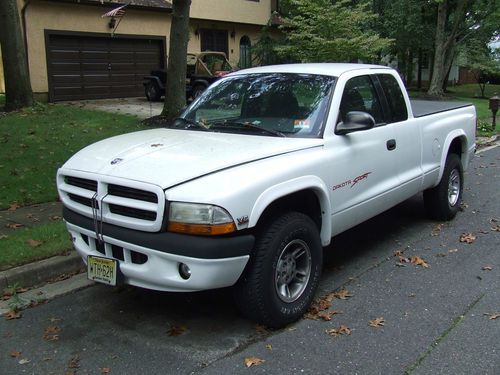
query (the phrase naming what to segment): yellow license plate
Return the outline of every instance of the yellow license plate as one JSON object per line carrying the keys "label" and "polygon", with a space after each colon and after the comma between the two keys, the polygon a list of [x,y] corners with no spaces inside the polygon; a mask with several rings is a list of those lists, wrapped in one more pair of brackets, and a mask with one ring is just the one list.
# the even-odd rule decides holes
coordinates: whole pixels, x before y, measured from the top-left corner
{"label": "yellow license plate", "polygon": [[116,285],[117,275],[118,270],[117,261],[113,259],[91,256],[87,256],[87,273],[90,280],[114,286]]}

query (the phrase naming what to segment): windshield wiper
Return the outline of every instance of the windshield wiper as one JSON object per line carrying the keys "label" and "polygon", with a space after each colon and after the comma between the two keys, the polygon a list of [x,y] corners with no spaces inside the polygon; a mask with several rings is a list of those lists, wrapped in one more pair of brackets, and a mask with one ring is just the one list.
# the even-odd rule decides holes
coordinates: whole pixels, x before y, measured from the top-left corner
{"label": "windshield wiper", "polygon": [[251,129],[255,130],[275,136],[282,137],[286,137],[286,135],[279,131],[258,126],[249,122],[228,121],[214,123],[210,128],[220,128],[218,129],[224,128]]}
{"label": "windshield wiper", "polygon": [[168,127],[175,128],[177,128],[189,130],[195,128],[199,130],[208,130],[209,128],[207,125],[202,122],[190,120],[185,118],[180,117],[176,117],[168,126]]}

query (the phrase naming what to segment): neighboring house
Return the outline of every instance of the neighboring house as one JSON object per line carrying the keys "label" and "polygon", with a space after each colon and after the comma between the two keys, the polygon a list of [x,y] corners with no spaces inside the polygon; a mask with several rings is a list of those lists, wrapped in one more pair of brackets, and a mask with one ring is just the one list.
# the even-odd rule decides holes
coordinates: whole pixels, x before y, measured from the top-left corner
{"label": "neighboring house", "polygon": [[[18,0],[22,25],[25,29],[25,37],[32,88],[38,99],[52,101],[139,96],[143,95],[143,76],[148,75],[151,69],[165,68],[170,29],[172,6],[169,0]],[[208,50],[223,51],[234,66],[246,67],[251,65],[251,47],[256,41],[263,26],[267,24],[276,5],[276,0],[192,0],[190,16],[190,35],[188,51],[195,52]],[[100,17],[105,13],[125,3],[129,3],[122,18]]]}

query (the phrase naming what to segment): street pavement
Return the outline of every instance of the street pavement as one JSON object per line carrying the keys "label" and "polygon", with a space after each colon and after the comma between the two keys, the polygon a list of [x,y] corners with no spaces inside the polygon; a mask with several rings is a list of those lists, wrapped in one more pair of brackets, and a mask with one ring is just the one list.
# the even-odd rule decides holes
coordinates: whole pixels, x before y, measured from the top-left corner
{"label": "street pavement", "polygon": [[[161,293],[129,287],[117,288],[95,285],[23,311],[21,319],[0,319],[0,374],[6,374],[224,374],[473,374],[500,375],[500,317],[492,319],[500,310],[500,146],[476,155],[466,176],[463,211],[450,223],[435,223],[425,217],[421,194],[335,238],[331,246],[325,250],[325,263],[318,297],[344,289],[352,296],[340,293],[346,299],[333,299],[330,311],[338,311],[330,321],[304,319],[279,331],[269,331],[242,318],[233,306],[230,289],[188,294]],[[425,260],[428,268],[406,261],[412,257]],[[247,368],[245,361],[253,357],[265,361]],[[368,324],[376,318],[383,318],[384,325],[373,327]],[[324,331],[342,327],[343,334],[329,335]],[[462,237],[472,243],[460,242],[460,237],[467,232],[473,235]]]}

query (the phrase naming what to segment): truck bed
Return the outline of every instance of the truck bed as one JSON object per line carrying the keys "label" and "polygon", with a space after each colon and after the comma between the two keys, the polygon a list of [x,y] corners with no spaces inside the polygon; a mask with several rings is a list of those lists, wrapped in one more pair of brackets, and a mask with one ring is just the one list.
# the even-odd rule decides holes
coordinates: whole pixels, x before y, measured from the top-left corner
{"label": "truck bed", "polygon": [[421,117],[454,109],[466,107],[473,104],[465,102],[443,101],[419,100],[410,100],[411,105],[414,117]]}

